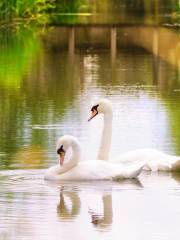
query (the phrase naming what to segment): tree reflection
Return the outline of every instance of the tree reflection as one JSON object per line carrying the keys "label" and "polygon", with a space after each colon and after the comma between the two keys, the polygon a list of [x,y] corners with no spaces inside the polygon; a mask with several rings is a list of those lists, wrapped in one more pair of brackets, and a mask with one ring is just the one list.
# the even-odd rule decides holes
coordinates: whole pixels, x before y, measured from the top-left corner
{"label": "tree reflection", "polygon": [[15,30],[9,28],[0,32],[0,38],[2,41],[0,48],[1,53],[0,58],[0,122],[1,126],[0,133],[0,153],[7,154],[6,156],[0,156],[2,166],[6,168],[18,160],[14,158],[20,149],[29,146],[38,146],[41,150],[48,149],[48,141],[49,135],[48,131],[43,131],[33,130],[31,126],[38,125],[46,125],[59,123],[67,110],[78,96],[89,90],[92,84],[102,91],[105,90],[107,94],[115,94],[116,93],[113,87],[131,85],[131,86],[138,85],[157,86],[157,91],[160,93],[161,99],[167,103],[174,138],[179,149],[179,114],[174,104],[168,96],[178,102],[178,93],[173,91],[180,89],[179,68],[179,40],[177,31],[163,28],[143,27],[127,27],[117,28],[113,26],[105,27],[96,26],[90,27],[60,27],[48,28],[45,32],[35,28],[25,28],[22,26]]}
{"label": "tree reflection", "polygon": [[35,124],[44,124],[55,123],[61,119],[67,106],[71,104],[80,87],[78,73],[74,66],[71,59],[63,49],[55,49],[51,46],[45,48],[46,43],[45,39],[43,42],[44,46],[43,46],[39,36],[28,29],[21,29],[15,32],[13,28],[6,31],[2,32],[1,38],[6,39],[1,46],[0,62],[2,63],[0,67],[0,122],[1,126],[0,135],[0,153],[8,153],[8,156],[2,158],[2,166],[8,167],[12,162],[18,160],[13,158],[18,149],[28,145],[33,145],[40,146],[43,148],[47,148],[47,143],[43,140],[48,138],[48,132],[46,131],[41,132],[32,130],[31,126]]}
{"label": "tree reflection", "polygon": [[[167,95],[163,95],[163,98],[166,103],[170,123],[170,127],[173,138],[173,141],[176,151],[177,154],[180,155],[180,130],[179,132],[180,126],[180,109],[178,106],[177,108],[177,103],[179,103],[180,102],[180,98],[179,91],[172,91]],[[180,89],[178,88],[177,88],[178,90]],[[179,86],[179,83],[178,84]]]}

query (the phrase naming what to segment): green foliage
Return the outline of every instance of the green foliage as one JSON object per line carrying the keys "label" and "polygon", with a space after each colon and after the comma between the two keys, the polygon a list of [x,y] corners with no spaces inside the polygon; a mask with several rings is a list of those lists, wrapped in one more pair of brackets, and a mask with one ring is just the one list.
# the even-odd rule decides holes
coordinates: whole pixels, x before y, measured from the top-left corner
{"label": "green foliage", "polygon": [[31,16],[44,13],[47,13],[49,10],[54,8],[54,4],[53,6],[54,1],[40,0],[31,0],[27,1],[17,0],[16,7],[16,13],[17,15],[22,17],[25,16]]}
{"label": "green foliage", "polygon": [[[90,0],[70,0],[72,1],[66,0],[56,0],[56,8],[54,9],[54,13],[56,14],[52,14],[49,18],[49,22],[55,25],[60,23],[67,24],[76,24],[80,21],[84,23],[86,22],[85,18],[83,17],[83,13],[91,13],[91,5],[89,1]],[[80,16],[82,17],[79,17]]]}
{"label": "green foliage", "polygon": [[[0,0],[0,20],[10,21],[15,19],[16,18],[34,18],[41,22],[48,22],[49,18],[49,15],[52,13],[58,14],[59,13],[67,14],[68,13],[78,13],[87,12],[89,9],[89,1],[87,0],[70,0],[72,1],[66,0],[7,0]],[[75,17],[70,16],[70,20]],[[65,21],[66,19],[68,17],[65,17]]]}
{"label": "green foliage", "polygon": [[41,16],[50,12],[55,8],[55,0],[7,0],[0,0],[0,19],[6,20],[7,21],[16,18],[30,18],[35,17],[33,18],[41,17]]}
{"label": "green foliage", "polygon": [[77,13],[87,11],[89,10],[89,5],[90,7],[89,1],[85,0],[70,0],[72,1],[66,0],[56,0],[56,9],[58,12],[59,13]]}
{"label": "green foliage", "polygon": [[[175,1],[167,0],[155,0],[151,1],[141,0],[133,1],[135,0],[106,0],[102,1],[82,0],[0,0],[0,21],[12,22],[16,19],[35,19],[39,23],[62,24],[90,23],[115,23],[124,21],[125,17],[127,17],[127,21],[130,21],[128,15],[133,19],[133,23],[135,22],[134,18],[138,19],[148,17],[152,20],[155,19],[159,21],[159,18],[165,19],[167,23],[167,16],[169,22],[179,22],[179,13],[180,7],[179,0],[173,0]],[[85,17],[86,13],[88,17]],[[91,14],[92,18],[89,17]]]}

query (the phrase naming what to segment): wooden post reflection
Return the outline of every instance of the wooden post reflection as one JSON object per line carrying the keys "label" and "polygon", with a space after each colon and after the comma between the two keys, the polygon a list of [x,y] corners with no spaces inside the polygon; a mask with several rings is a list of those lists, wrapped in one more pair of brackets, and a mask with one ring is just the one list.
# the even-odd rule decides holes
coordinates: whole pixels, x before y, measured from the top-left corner
{"label": "wooden post reflection", "polygon": [[153,60],[153,84],[157,85],[158,83],[158,73],[159,63],[158,58],[159,60],[158,55],[158,29],[156,28],[154,28],[153,33],[152,40],[152,44]]}
{"label": "wooden post reflection", "polygon": [[152,48],[153,54],[153,73],[154,71],[153,83],[158,86],[159,90],[161,90],[161,91],[166,89],[166,83],[163,69],[162,64],[162,60],[159,56],[159,30],[156,26],[153,31],[153,44]]}
{"label": "wooden post reflection", "polygon": [[116,58],[117,44],[117,29],[115,27],[111,27],[110,34],[110,41],[111,57],[111,62],[113,66],[115,63]]}
{"label": "wooden post reflection", "polygon": [[153,32],[153,52],[157,57],[158,53],[158,30],[156,27]]}
{"label": "wooden post reflection", "polygon": [[117,45],[117,28],[115,27],[111,27],[110,32],[110,43],[111,59],[111,81],[114,81],[116,77],[115,75],[116,75],[115,69],[116,67],[116,61]]}
{"label": "wooden post reflection", "polygon": [[75,28],[74,27],[70,27],[69,29],[69,33],[68,46],[69,57],[72,59],[74,58],[75,48]]}

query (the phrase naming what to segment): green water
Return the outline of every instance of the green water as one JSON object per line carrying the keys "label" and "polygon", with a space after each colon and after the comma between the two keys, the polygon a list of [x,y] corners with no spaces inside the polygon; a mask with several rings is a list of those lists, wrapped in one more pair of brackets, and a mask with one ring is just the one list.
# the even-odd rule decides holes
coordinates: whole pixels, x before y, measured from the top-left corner
{"label": "green water", "polygon": [[[100,138],[102,122],[100,118],[91,123],[87,123],[88,118],[92,104],[100,97],[107,97],[112,100],[114,112],[112,154],[115,155],[117,151],[123,152],[129,150],[144,147],[154,147],[175,154],[180,154],[180,120],[179,102],[180,82],[178,53],[178,32],[170,29],[160,28],[156,30],[148,27],[140,28],[117,28],[117,47],[116,51],[109,47],[111,28],[89,28],[89,34],[87,27],[74,29],[76,37],[73,50],[69,46],[72,28],[57,27],[43,31],[42,29],[29,29],[21,27],[18,31],[11,29],[5,29],[1,32],[0,79],[0,122],[1,126],[0,133],[0,149],[1,169],[32,168],[44,168],[52,164],[56,157],[55,148],[56,138],[64,134],[71,134],[77,136],[91,156],[95,158]],[[145,35],[150,36],[153,31],[158,31],[159,41],[157,55],[153,54],[153,47],[149,47],[149,41],[138,41],[134,33],[138,31]],[[161,31],[174,41],[174,49],[167,41],[167,48],[161,49]],[[93,131],[97,132],[94,136]],[[134,39],[131,39],[133,33]]]}
{"label": "green water", "polygon": [[45,169],[57,163],[57,157],[55,147],[57,138],[65,134],[75,135],[80,141],[86,158],[96,158],[99,146],[102,127],[102,119],[99,115],[94,121],[88,122],[91,107],[100,97],[106,97],[112,101],[114,115],[111,156],[139,148],[155,148],[176,155],[180,155],[180,54],[179,29],[171,28],[147,26],[125,26],[121,27],[108,25],[104,26],[76,26],[72,27],[60,26],[52,27],[20,26],[13,27],[2,27],[0,34],[0,180],[1,187],[0,194],[0,239],[71,239],[75,237],[79,239],[113,239],[122,238],[123,240],[138,239],[178,240],[180,233],[179,226],[180,214],[179,201],[180,197],[179,174],[163,173],[142,173],[137,180],[118,182],[55,183],[45,182],[43,178]]}

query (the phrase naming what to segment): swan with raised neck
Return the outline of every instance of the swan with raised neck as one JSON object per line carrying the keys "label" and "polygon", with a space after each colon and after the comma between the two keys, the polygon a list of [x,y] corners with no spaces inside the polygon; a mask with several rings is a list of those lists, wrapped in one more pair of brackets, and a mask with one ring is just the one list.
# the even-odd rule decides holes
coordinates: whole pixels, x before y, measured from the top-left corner
{"label": "swan with raised neck", "polygon": [[94,105],[91,109],[91,116],[88,121],[89,121],[93,118],[98,114],[103,114],[104,116],[104,124],[102,132],[101,140],[99,150],[97,157],[97,159],[104,160],[108,160],[109,158],[109,154],[111,145],[112,131],[112,123],[113,115],[112,106],[111,102],[107,99],[100,99],[98,103]]}
{"label": "swan with raised neck", "polygon": [[[157,171],[180,171],[180,156],[177,156],[166,154],[158,150],[149,148],[150,149],[140,149],[129,151],[131,152],[124,153],[120,155],[117,158],[113,159],[109,159],[112,161],[117,163],[130,164],[139,162],[144,161],[146,162],[144,169],[148,170]],[[89,121],[93,118],[99,114],[103,114],[104,116],[104,123],[100,146],[97,159],[108,160],[109,158],[109,154],[111,142],[112,132],[112,118],[113,114],[112,110],[112,106],[111,102],[107,99],[100,99],[91,109],[91,116],[89,119]]]}

